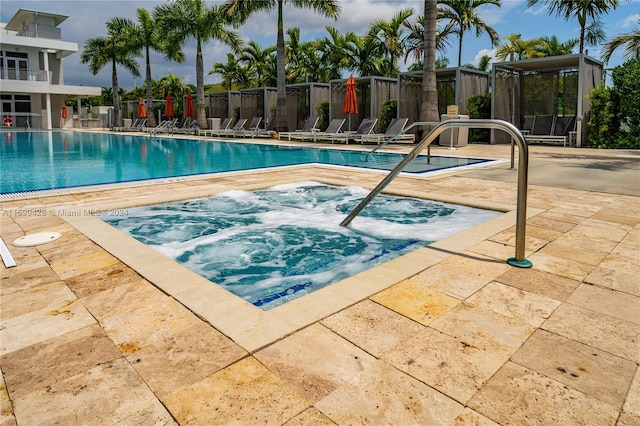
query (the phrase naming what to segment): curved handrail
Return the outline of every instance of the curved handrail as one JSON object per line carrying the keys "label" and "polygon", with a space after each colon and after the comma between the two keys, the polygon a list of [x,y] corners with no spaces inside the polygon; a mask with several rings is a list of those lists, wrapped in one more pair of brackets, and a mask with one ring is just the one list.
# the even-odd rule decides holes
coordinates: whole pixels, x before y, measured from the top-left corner
{"label": "curved handrail", "polygon": [[[519,148],[519,156],[518,179],[516,214],[516,234],[515,257],[507,260],[510,265],[521,267],[532,267],[531,262],[525,259],[526,210],[527,198],[528,163],[528,148],[524,138],[517,127],[507,121],[492,119],[457,119],[441,122],[430,132],[421,141],[354,209],[339,225],[347,226],[371,201],[376,196],[427,146],[431,144],[441,133],[450,128],[482,128],[502,130],[508,133],[516,142]],[[419,126],[424,125],[424,122],[415,122],[409,129],[414,125]]]}

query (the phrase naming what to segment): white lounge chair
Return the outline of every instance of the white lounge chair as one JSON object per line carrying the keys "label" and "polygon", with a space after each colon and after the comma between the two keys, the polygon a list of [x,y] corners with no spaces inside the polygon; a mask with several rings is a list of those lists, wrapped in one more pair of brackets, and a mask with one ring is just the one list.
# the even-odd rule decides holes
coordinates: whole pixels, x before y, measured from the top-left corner
{"label": "white lounge chair", "polygon": [[222,137],[223,136],[233,136],[238,132],[244,129],[245,124],[246,126],[247,119],[241,118],[243,119],[239,119],[237,123],[231,128],[223,129],[221,129],[216,132],[216,136]]}
{"label": "white lounge chair", "polygon": [[353,135],[352,139],[357,142],[364,143],[375,143],[379,144],[385,141],[395,142],[406,141],[413,142],[415,138],[414,134],[408,133],[402,133],[405,126],[408,121],[408,118],[394,118],[389,124],[385,132],[383,133],[377,133],[358,135]]}
{"label": "white lounge chair", "polygon": [[310,116],[305,122],[302,129],[291,132],[283,132],[278,135],[280,139],[286,138],[290,141],[293,138],[306,135],[314,131],[319,120],[319,116]]}
{"label": "white lounge chair", "polygon": [[217,129],[206,129],[198,130],[197,133],[200,136],[212,136],[220,131],[228,131],[230,128],[232,121],[233,123],[233,118],[228,117],[230,118],[225,118],[220,125],[221,126]]}
{"label": "white lounge chair", "polygon": [[348,144],[350,139],[356,139],[362,136],[371,134],[377,123],[378,119],[376,118],[365,118],[360,124],[355,132],[356,133],[339,133],[331,137],[331,143],[338,142],[344,142]]}

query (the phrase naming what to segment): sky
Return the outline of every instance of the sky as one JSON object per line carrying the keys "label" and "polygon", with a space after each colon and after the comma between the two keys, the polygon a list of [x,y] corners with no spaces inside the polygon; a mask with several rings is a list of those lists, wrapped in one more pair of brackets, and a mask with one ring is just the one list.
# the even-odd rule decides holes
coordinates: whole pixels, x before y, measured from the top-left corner
{"label": "sky", "polygon": [[[23,0],[0,0],[0,22],[7,23],[20,8],[70,16],[60,26],[63,40],[78,43],[78,52],[64,59],[64,72],[65,84],[91,86],[111,86],[110,67],[106,67],[95,76],[90,73],[87,65],[80,62],[80,57],[85,41],[94,37],[106,36],[106,21],[115,16],[136,20],[136,8],[143,8],[152,11],[155,6],[165,2],[149,0],[123,1],[101,0],[61,0],[57,1]],[[301,28],[301,39],[304,41],[326,36],[325,26],[333,26],[343,33],[350,30],[362,36],[372,21],[379,18],[388,20],[401,9],[410,8],[421,14],[423,10],[424,0],[339,0],[342,11],[338,20],[328,19],[309,10],[286,7],[284,11],[285,29],[297,26]],[[509,34],[520,34],[523,39],[556,35],[561,42],[579,37],[579,26],[576,20],[569,21],[549,15],[548,10],[543,6],[528,8],[526,0],[502,0],[502,7],[486,5],[478,9],[484,21],[498,32],[501,44]],[[169,73],[175,74],[185,83],[195,84],[195,42],[190,42],[183,47],[187,59],[181,64],[167,61],[159,54],[151,52],[152,79],[158,80]],[[601,18],[608,39],[637,28],[640,15],[640,0],[621,0],[622,6]],[[264,47],[275,44],[277,15],[273,11],[255,14],[237,31],[245,41],[254,40]],[[477,64],[480,57],[485,54],[492,56],[495,49],[491,47],[490,39],[485,33],[478,38],[474,31],[463,34],[462,63]],[[218,75],[207,75],[214,62],[226,62],[226,54],[231,51],[226,45],[212,41],[203,46],[205,70],[205,83],[218,83],[222,78]],[[128,90],[143,84],[143,77],[134,78],[127,70],[118,69],[119,85]],[[450,59],[449,66],[457,66],[457,39],[455,35],[445,56]],[[606,68],[622,64],[622,48],[618,48]],[[590,56],[600,59],[600,46],[587,47]],[[144,74],[144,59],[140,57],[139,62]],[[401,62],[401,71],[409,66]]]}

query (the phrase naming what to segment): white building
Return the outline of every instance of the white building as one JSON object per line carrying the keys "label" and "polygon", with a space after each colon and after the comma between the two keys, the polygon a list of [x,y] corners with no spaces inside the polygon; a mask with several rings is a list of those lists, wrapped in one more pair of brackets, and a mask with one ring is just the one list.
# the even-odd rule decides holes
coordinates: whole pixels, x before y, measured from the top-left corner
{"label": "white building", "polygon": [[[0,23],[0,89],[2,126],[41,128],[48,129],[63,127],[62,106],[66,97],[75,97],[100,96],[101,87],[74,86],[64,85],[63,66],[63,59],[79,50],[77,43],[62,41],[59,26],[68,16],[35,11],[20,9],[8,23]],[[70,120],[73,111],[67,111]]]}

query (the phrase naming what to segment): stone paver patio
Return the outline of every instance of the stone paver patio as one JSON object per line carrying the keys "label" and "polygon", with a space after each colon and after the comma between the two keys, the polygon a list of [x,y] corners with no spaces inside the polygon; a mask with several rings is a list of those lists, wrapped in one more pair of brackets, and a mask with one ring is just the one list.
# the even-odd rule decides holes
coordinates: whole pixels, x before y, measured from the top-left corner
{"label": "stone paver patio", "polygon": [[[18,266],[0,270],[0,367],[3,379],[0,394],[0,425],[101,424],[446,425],[640,425],[640,156],[634,151],[618,152],[531,146],[526,253],[534,268],[516,269],[504,261],[514,253],[516,184],[508,164],[423,178],[399,176],[389,188],[391,192],[502,209],[508,213],[492,221],[265,313],[216,288],[203,287],[201,278],[105,225],[89,213],[100,210],[212,195],[226,190],[264,188],[280,183],[312,180],[372,188],[384,175],[360,170],[339,170],[318,166],[182,179],[164,183],[138,184],[28,198],[2,200],[1,234]],[[37,247],[15,248],[10,243],[23,235],[46,230],[61,232],[62,239]],[[508,159],[508,146],[468,145],[453,154]],[[591,165],[600,161],[608,166],[598,174]],[[434,147],[434,154],[449,155],[453,152]]]}

